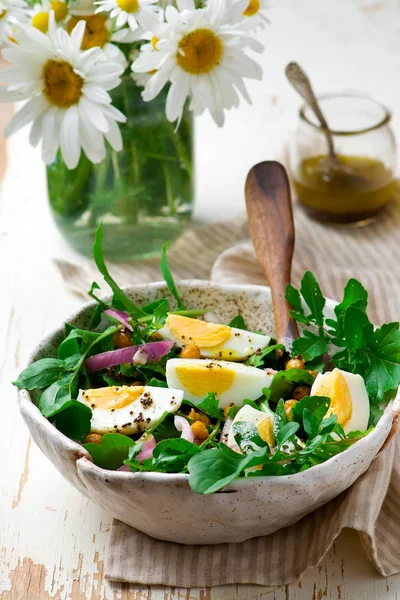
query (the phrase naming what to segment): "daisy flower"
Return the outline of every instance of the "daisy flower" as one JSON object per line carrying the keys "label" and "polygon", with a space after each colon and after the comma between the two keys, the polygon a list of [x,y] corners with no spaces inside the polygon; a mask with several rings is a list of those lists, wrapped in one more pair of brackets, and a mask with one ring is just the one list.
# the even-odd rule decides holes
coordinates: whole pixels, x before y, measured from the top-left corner
{"label": "daisy flower", "polygon": [[265,10],[269,9],[270,7],[268,0],[249,0],[248,5],[243,12],[243,16],[248,19],[252,27],[256,28],[263,28],[269,21],[267,17],[263,14]]}
{"label": "daisy flower", "polygon": [[6,135],[10,135],[31,122],[30,142],[35,146],[42,140],[42,158],[48,165],[54,161],[59,147],[68,169],[77,167],[82,149],[93,163],[101,162],[106,156],[105,138],[116,151],[122,150],[122,138],[117,122],[126,122],[124,115],[111,105],[111,98],[108,92],[120,84],[123,68],[120,63],[109,60],[105,61],[103,51],[97,47],[82,52],[81,47],[85,31],[85,21],[80,21],[69,35],[64,29],[56,27],[54,15],[52,11],[50,15],[48,35],[30,26],[22,26],[15,35],[17,44],[3,50],[3,56],[13,65],[2,71],[2,79],[8,81],[8,85],[0,88],[0,100],[6,101],[24,99],[30,99],[15,115],[6,129]]}
{"label": "daisy flower", "polygon": [[132,31],[137,30],[141,24],[146,28],[157,16],[160,9],[156,6],[157,0],[100,0],[94,4],[98,5],[96,12],[108,12],[111,19],[116,18],[116,27],[120,28],[128,25]]}
{"label": "daisy flower", "polygon": [[54,11],[55,21],[58,23],[62,22],[68,15],[68,8],[66,3],[60,0],[43,0],[42,2],[34,4],[32,17],[31,18],[31,25],[44,33],[47,33],[49,23],[50,11]]}
{"label": "daisy flower", "polygon": [[245,53],[248,48],[257,49],[260,45],[254,46],[254,41],[243,22],[242,15],[248,4],[248,0],[210,0],[204,9],[196,9],[193,0],[178,0],[177,4],[180,12],[170,5],[166,9],[166,26],[161,29],[154,42],[155,51],[141,51],[139,58],[132,64],[132,70],[137,73],[154,73],[147,83],[143,92],[143,100],[150,101],[156,97],[169,81],[171,84],[166,101],[166,114],[169,121],[180,121],[186,100],[190,99],[189,109],[200,115],[204,110],[209,110],[216,123],[221,127],[224,122],[224,111],[239,105],[239,92],[249,103],[250,101],[243,79],[262,79],[262,71],[259,65]]}
{"label": "daisy flower", "polygon": [[8,40],[12,37],[15,25],[18,24],[26,23],[29,19],[28,5],[22,0],[0,0],[0,45]]}

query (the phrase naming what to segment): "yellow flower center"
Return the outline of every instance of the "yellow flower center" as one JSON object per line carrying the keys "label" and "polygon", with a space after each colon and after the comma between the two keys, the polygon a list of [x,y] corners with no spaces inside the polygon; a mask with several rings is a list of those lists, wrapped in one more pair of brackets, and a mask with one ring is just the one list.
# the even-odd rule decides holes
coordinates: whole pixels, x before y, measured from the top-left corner
{"label": "yellow flower center", "polygon": [[80,76],[75,73],[71,65],[64,61],[48,60],[43,67],[43,77],[44,83],[43,94],[50,103],[61,108],[67,109],[78,102],[82,94],[83,80]]}
{"label": "yellow flower center", "polygon": [[139,0],[117,0],[117,4],[122,11],[129,13],[134,13],[138,11],[139,9]]}
{"label": "yellow flower center", "polygon": [[260,0],[250,0],[248,6],[244,12],[243,13],[244,16],[248,16],[249,17],[253,16],[258,13],[261,7],[261,3]]}
{"label": "yellow flower center", "polygon": [[95,47],[102,47],[109,41],[109,31],[106,25],[107,21],[107,16],[102,14],[98,14],[90,16],[79,16],[81,17],[74,16],[68,21],[67,30],[70,34],[79,21],[84,20],[86,23],[85,31],[82,43],[82,49],[85,50]]}
{"label": "yellow flower center", "polygon": [[198,29],[183,37],[179,44],[179,49],[177,55],[177,61],[179,66],[188,73],[195,74],[203,74],[208,73],[218,65],[221,59],[223,52],[223,44],[220,38],[215,35],[211,30],[205,29]]}
{"label": "yellow flower center", "polygon": [[7,12],[5,9],[0,9],[0,19],[2,19],[6,16]]}
{"label": "yellow flower center", "polygon": [[40,12],[35,15],[34,15],[32,19],[32,23],[33,27],[37,29],[46,34],[48,30],[49,17],[49,13],[44,12]]}
{"label": "yellow flower center", "polygon": [[159,42],[159,38],[157,36],[153,36],[151,40],[151,44],[154,50],[158,49],[157,48],[157,43]]}
{"label": "yellow flower center", "polygon": [[68,9],[66,3],[61,1],[62,0],[53,0],[50,4],[51,8],[54,12],[55,13],[55,17],[56,23],[65,19],[68,13]]}

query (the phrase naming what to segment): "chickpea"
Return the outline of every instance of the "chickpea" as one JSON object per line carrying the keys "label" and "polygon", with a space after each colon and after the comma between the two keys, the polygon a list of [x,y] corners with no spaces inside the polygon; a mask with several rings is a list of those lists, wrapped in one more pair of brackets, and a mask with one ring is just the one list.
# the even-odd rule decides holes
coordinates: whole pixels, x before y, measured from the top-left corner
{"label": "chickpea", "polygon": [[293,398],[298,401],[305,397],[310,395],[311,389],[309,386],[298,386],[294,389],[293,394]]}
{"label": "chickpea", "polygon": [[286,364],[285,369],[287,370],[292,369],[296,369],[303,370],[304,368],[305,363],[303,359],[299,356],[296,356],[288,361]]}
{"label": "chickpea", "polygon": [[187,359],[199,359],[201,356],[200,350],[196,344],[186,344],[182,349],[180,354],[180,358]]}
{"label": "chickpea", "polygon": [[291,399],[284,402],[284,407],[286,415],[289,418],[287,419],[291,419],[294,406],[296,405],[298,401],[294,399]]}
{"label": "chickpea", "polygon": [[125,329],[123,329],[114,335],[114,344],[116,348],[121,349],[119,348],[124,348],[132,346],[132,337],[130,332]]}
{"label": "chickpea", "polygon": [[86,436],[85,441],[86,444],[91,443],[97,444],[100,445],[102,444],[102,435],[100,434],[95,433],[91,433]]}
{"label": "chickpea", "polygon": [[195,439],[201,441],[205,441],[209,436],[209,434],[206,426],[203,422],[199,421],[195,421],[191,426]]}
{"label": "chickpea", "polygon": [[318,376],[319,372],[316,370],[307,370],[307,372],[311,374],[314,378],[314,379]]}
{"label": "chickpea", "polygon": [[201,422],[205,424],[210,424],[211,422],[210,418],[206,415],[204,413],[200,413],[196,412],[192,407],[191,410],[188,416],[190,420],[197,422]]}

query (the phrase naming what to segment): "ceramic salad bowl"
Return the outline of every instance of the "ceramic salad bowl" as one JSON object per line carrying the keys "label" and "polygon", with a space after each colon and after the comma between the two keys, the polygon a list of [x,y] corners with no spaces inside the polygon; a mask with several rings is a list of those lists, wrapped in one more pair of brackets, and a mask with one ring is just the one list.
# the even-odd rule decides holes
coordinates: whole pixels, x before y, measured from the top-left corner
{"label": "ceramic salad bowl", "polygon": [[[122,521],[155,538],[186,544],[208,544],[240,542],[253,537],[270,534],[280,528],[290,525],[346,490],[369,466],[387,438],[393,423],[393,412],[399,408],[399,399],[389,405],[374,430],[346,450],[323,463],[308,470],[291,475],[239,479],[215,494],[201,495],[191,490],[186,474],[141,473],[109,471],[96,467],[85,449],[62,434],[42,415],[34,403],[35,395],[22,389],[19,394],[20,410],[35,442],[67,480],[111,516]],[[252,286],[219,285],[202,281],[188,280],[179,283],[180,292],[187,307],[206,307],[220,316],[225,323],[239,313],[243,314],[250,330],[274,334],[274,322],[270,290],[266,287]],[[163,282],[147,285],[133,286],[125,290],[135,303],[141,304],[163,297],[172,298]],[[56,356],[56,348],[65,335],[63,324],[43,339],[30,354],[26,367],[39,358]],[[88,327],[94,304],[89,303],[67,318],[68,322],[82,328]],[[332,313],[334,303],[328,299],[325,311]]]}

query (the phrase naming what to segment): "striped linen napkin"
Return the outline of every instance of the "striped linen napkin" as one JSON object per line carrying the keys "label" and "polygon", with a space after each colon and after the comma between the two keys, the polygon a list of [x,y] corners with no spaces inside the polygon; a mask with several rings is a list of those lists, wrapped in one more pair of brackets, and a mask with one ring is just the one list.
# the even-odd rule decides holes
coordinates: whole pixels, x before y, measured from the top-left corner
{"label": "striped linen napkin", "polygon": [[[343,528],[351,528],[359,532],[365,551],[380,574],[387,576],[400,572],[400,436],[392,435],[368,470],[349,490],[295,524],[265,537],[256,538],[239,544],[226,544],[211,546],[186,546],[155,540],[118,521],[113,521],[106,567],[106,578],[113,580],[151,585],[159,584],[182,587],[205,587],[236,583],[259,584],[265,586],[283,585],[299,579],[304,572],[321,561]],[[370,318],[378,324],[399,319],[400,277],[400,193],[381,219],[364,228],[324,226],[309,220],[298,206],[294,207],[296,242],[292,281],[297,286],[305,270],[314,271],[326,296],[337,299],[341,296],[345,284],[350,277],[358,278],[370,292]],[[171,249],[169,261],[174,273],[181,278],[210,278],[221,283],[265,284],[265,279],[256,261],[244,219],[227,224],[194,229],[185,234]],[[120,283],[126,284],[159,279],[158,258],[140,262],[112,266],[111,270]],[[96,274],[92,267],[81,268],[58,260],[62,276],[76,293],[84,294]]]}

